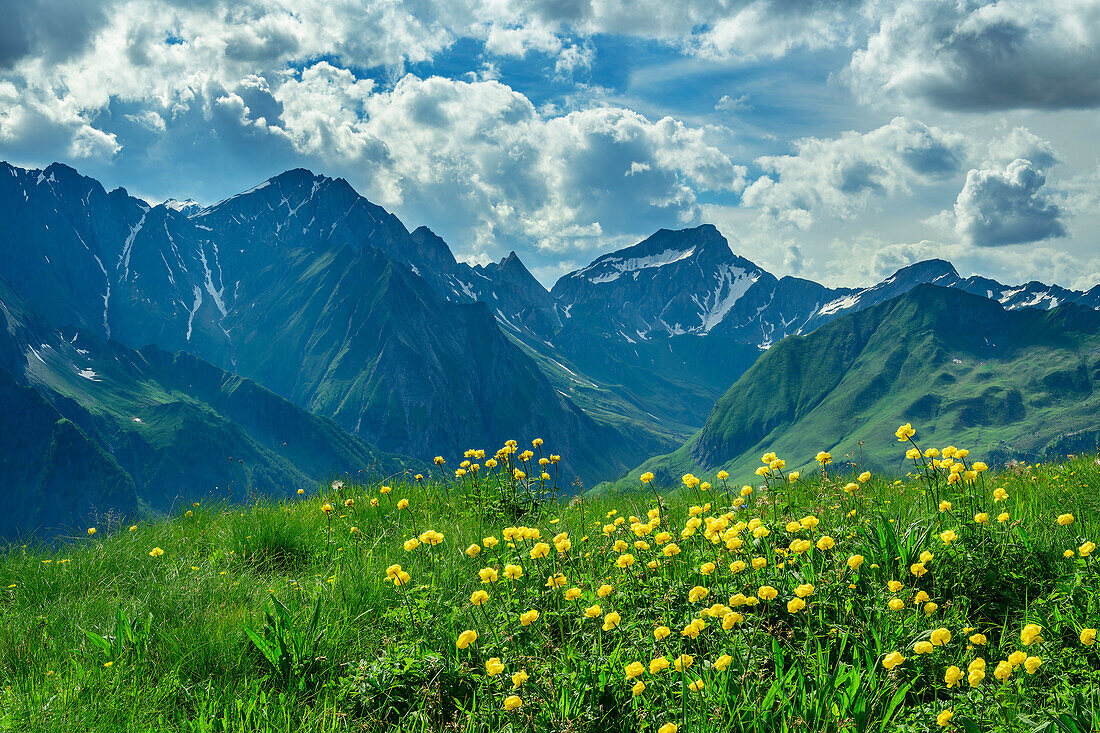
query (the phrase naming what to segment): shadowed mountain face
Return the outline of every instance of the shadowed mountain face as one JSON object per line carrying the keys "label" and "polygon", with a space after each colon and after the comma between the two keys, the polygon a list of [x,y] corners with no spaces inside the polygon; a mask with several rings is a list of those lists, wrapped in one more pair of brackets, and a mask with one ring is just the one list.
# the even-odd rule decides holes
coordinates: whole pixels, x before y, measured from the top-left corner
{"label": "shadowed mountain face", "polygon": [[406,459],[383,453],[324,418],[313,415],[248,379],[230,374],[187,353],[171,354],[151,345],[136,351],[115,342],[106,342],[85,329],[54,329],[0,279],[0,401],[4,406],[5,429],[0,432],[0,479],[6,488],[0,503],[0,537],[42,531],[48,534],[90,521],[96,513],[131,515],[159,512],[208,496],[244,499],[250,492],[285,497],[300,488],[309,490],[331,475],[364,471],[386,476],[414,465]]}
{"label": "shadowed mountain face", "polygon": [[869,289],[833,289],[801,278],[775,277],[736,253],[714,226],[658,232],[638,244],[600,257],[546,291],[513,253],[496,263],[474,266],[456,260],[448,244],[423,226],[410,233],[396,217],[358,195],[345,181],[294,169],[210,207],[171,200],[152,207],[119,189],[108,193],[95,181],[57,163],[39,172],[0,164],[0,275],[45,323],[139,349],[151,344],[171,353],[184,352],[252,380],[387,451],[425,458],[456,455],[471,447],[493,448],[509,438],[545,437],[563,457],[563,472],[587,483],[611,477],[651,455],[674,449],[703,425],[715,402],[760,357],[788,336],[801,335],[930,283],[972,293],[1009,310],[1044,310],[1069,301],[1100,308],[1100,286],[1084,294],[1036,282],[1012,288],[980,277],[963,278],[943,260],[916,263]]}
{"label": "shadowed mountain face", "polygon": [[356,194],[346,183],[295,169],[207,209],[170,202],[150,207],[119,190],[108,194],[96,182],[57,164],[38,172],[4,166],[0,177],[0,273],[52,325],[78,327],[137,349],[150,343],[169,351],[184,351],[251,379],[386,450],[422,458],[458,454],[470,447],[496,448],[507,439],[547,436],[568,480],[575,474],[586,482],[613,475],[643,457],[636,446],[616,440],[618,433],[594,421],[558,391],[526,353],[502,333],[490,307],[464,292],[480,282],[489,301],[499,286],[501,314],[522,297],[531,299],[534,282],[518,260],[480,269],[458,264],[442,242],[410,234],[396,218]]}
{"label": "shadowed mountain face", "polygon": [[811,460],[815,450],[829,451],[835,457],[859,454],[858,441],[864,441],[864,465],[889,470],[904,469],[904,446],[881,440],[900,424],[911,421],[923,446],[965,445],[986,462],[1052,451],[1093,449],[1100,435],[1100,312],[1070,302],[1051,310],[1028,308],[1009,310],[995,301],[956,289],[922,285],[899,297],[837,319],[806,336],[793,336],[774,346],[718,400],[701,432],[675,453],[649,461],[638,469],[673,476],[688,470],[725,468],[736,476],[750,477],[763,453],[774,450],[787,459],[790,468]]}

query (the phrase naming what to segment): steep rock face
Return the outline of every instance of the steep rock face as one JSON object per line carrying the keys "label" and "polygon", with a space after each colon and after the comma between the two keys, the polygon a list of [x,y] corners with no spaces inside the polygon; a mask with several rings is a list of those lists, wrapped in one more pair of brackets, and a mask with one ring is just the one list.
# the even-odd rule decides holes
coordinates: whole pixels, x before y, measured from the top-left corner
{"label": "steep rock face", "polygon": [[[299,170],[285,172],[250,190],[206,208],[170,201],[150,207],[119,192],[105,195],[97,183],[59,165],[42,172],[9,170],[7,190],[0,190],[0,252],[17,252],[23,246],[3,231],[2,223],[41,219],[54,234],[40,237],[34,226],[16,233],[29,237],[28,254],[0,259],[0,271],[36,309],[49,308],[48,322],[82,328],[135,349],[151,344],[170,351],[184,351],[250,378],[390,450],[423,458],[479,447],[496,449],[505,439],[545,436],[563,456],[562,470],[589,482],[623,469],[642,456],[592,420],[552,386],[526,354],[502,334],[493,314],[469,288],[473,281],[500,315],[508,308],[517,323],[534,322],[550,298],[543,288],[540,306],[525,314],[523,305],[541,289],[516,257],[485,269],[457,263],[447,246],[425,230],[413,238],[397,218],[359,196],[347,183]],[[24,277],[28,266],[42,260],[38,279]],[[67,291],[59,306],[50,299]],[[23,193],[38,185],[34,198]]]}

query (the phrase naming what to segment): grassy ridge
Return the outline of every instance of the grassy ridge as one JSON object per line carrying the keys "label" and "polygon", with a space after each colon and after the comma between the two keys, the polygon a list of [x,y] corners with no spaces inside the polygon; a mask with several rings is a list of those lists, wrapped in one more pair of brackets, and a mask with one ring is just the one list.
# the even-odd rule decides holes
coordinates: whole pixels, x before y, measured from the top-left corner
{"label": "grassy ridge", "polygon": [[[14,546],[0,560],[0,730],[262,730],[266,731],[467,730],[679,730],[937,730],[936,717],[949,709],[959,730],[1033,730],[1064,712],[1087,729],[1100,721],[1100,658],[1079,636],[1100,624],[1096,561],[1082,544],[1100,536],[1100,466],[1095,455],[1065,462],[976,475],[972,483],[946,484],[947,469],[921,477],[808,475],[792,482],[781,468],[768,474],[769,487],[746,495],[711,476],[712,486],[639,488],[568,503],[524,504],[509,478],[462,479],[442,485],[332,485],[315,495],[242,507],[198,505],[163,522],[130,527],[105,518],[90,536],[81,527],[62,549]],[[995,679],[995,667],[1017,650],[1042,661],[1033,674],[1018,664],[1005,683]],[[953,639],[925,655],[913,647],[943,627]],[[978,657],[987,660],[986,679],[967,684],[967,666]],[[1042,626],[1041,639],[1024,646],[1020,633],[1027,623]],[[943,678],[949,665],[964,671],[961,685],[948,688]],[[925,550],[934,555],[919,579],[910,570]],[[466,629],[479,636],[466,650],[455,644]],[[906,657],[892,672],[883,666],[891,651]],[[482,568],[496,568],[498,583],[480,582]],[[508,564],[523,566],[522,578],[505,581]],[[661,656],[673,665],[651,674],[650,663]],[[504,673],[487,674],[490,658],[500,658]],[[681,654],[694,657],[683,673],[674,669]],[[644,670],[628,680],[627,665],[636,660]],[[481,589],[490,595],[484,607],[470,600]],[[539,618],[525,626],[520,615],[533,609]],[[970,633],[986,634],[986,644],[968,642]],[[948,546],[939,536],[947,529],[958,535]],[[660,625],[672,629],[667,639],[653,637]],[[1055,518],[1069,512],[1075,521],[1062,527]],[[798,539],[814,544],[805,552],[792,549]],[[935,504],[946,497],[954,506],[942,513]],[[799,588],[814,585],[798,609]],[[903,611],[889,610],[892,598],[903,599]],[[512,674],[529,676],[513,691]],[[558,571],[566,584],[547,587]],[[827,534],[836,547],[818,549]]]}

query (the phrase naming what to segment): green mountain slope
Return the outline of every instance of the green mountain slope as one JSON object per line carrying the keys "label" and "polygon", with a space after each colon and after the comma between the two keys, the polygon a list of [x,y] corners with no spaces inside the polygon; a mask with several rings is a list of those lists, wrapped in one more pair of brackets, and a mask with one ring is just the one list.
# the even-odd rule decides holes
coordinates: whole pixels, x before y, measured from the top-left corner
{"label": "green mountain slope", "polygon": [[860,455],[859,440],[868,442],[862,458],[866,467],[896,470],[904,468],[903,451],[878,440],[904,422],[912,422],[924,444],[967,446],[990,461],[1093,447],[1100,435],[1100,313],[1071,303],[1049,311],[1027,310],[1007,311],[995,301],[952,289],[923,285],[896,299],[841,318],[805,336],[790,336],[773,347],[718,400],[701,431],[676,452],[650,460],[630,474],[632,478],[647,470],[669,479],[688,471],[727,469],[735,480],[751,479],[761,454],[773,450],[787,459],[789,468],[807,464],[819,450],[830,451],[836,461]]}
{"label": "green mountain slope", "polygon": [[310,487],[333,475],[366,471],[387,476],[412,465],[408,460],[381,452],[326,419],[309,413],[250,380],[226,372],[186,353],[171,354],[151,346],[135,351],[114,342],[105,342],[85,330],[54,331],[0,280],[0,402],[5,408],[5,430],[0,432],[0,478],[6,489],[0,497],[0,536],[62,528],[106,512],[126,514],[167,511],[172,505],[212,495],[243,500],[251,493],[280,496]]}

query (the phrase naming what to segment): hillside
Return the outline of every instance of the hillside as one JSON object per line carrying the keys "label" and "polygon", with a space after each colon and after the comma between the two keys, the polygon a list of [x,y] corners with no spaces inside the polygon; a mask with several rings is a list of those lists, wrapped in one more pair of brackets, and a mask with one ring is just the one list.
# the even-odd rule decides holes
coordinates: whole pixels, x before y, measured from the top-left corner
{"label": "hillside", "polygon": [[[938,730],[943,720],[965,731],[1083,733],[1099,725],[1095,543],[1100,527],[1100,464],[1095,453],[1069,461],[979,473],[971,485],[946,484],[947,468],[910,478],[876,473],[851,497],[835,482],[811,475],[782,489],[783,506],[768,491],[739,496],[708,472],[713,490],[661,483],[595,498],[516,505],[523,491],[505,471],[448,484],[368,481],[319,486],[303,497],[230,506],[207,501],[134,526],[111,516],[53,546],[12,546],[0,555],[0,727],[22,733],[255,731],[259,733],[422,731],[627,733]],[[890,427],[867,446],[903,453]],[[949,512],[936,508],[940,497],[954,502]]]}
{"label": "hillside", "polygon": [[169,511],[173,506],[212,496],[243,501],[252,495],[285,496],[329,476],[367,471],[372,475],[389,475],[414,465],[412,461],[381,452],[326,419],[309,413],[250,380],[230,374],[186,353],[171,354],[152,346],[136,351],[81,330],[54,330],[0,279],[0,390],[6,423],[0,434],[0,479],[6,487],[0,507],[0,536],[11,537],[40,531],[49,534],[87,520],[90,515],[110,513],[135,516]]}
{"label": "hillside", "polygon": [[700,432],[676,452],[647,461],[630,475],[651,471],[668,479],[691,470],[724,468],[739,480],[751,478],[762,454],[773,451],[786,458],[791,469],[809,463],[818,449],[859,461],[861,440],[863,465],[880,469],[905,470],[896,452],[877,447],[870,438],[901,422],[920,423],[922,437],[935,442],[960,442],[973,447],[994,461],[1093,448],[1100,437],[1100,312],[1070,303],[1051,310],[1007,310],[997,302],[954,289],[923,285],[894,300],[837,319],[805,336],[791,336],[770,349],[720,398]]}

